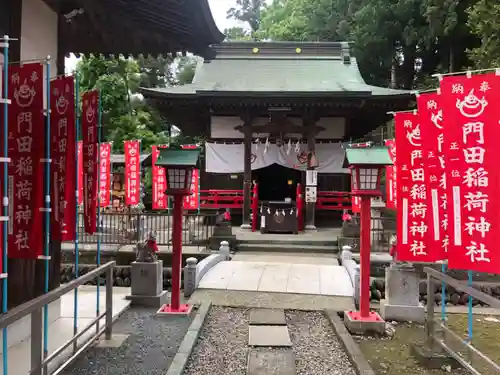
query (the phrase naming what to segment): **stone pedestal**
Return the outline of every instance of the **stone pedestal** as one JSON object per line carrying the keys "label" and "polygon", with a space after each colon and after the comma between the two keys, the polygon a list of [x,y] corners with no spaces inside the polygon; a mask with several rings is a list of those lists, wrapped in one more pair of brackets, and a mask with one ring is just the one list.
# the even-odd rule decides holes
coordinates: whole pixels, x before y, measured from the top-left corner
{"label": "stone pedestal", "polygon": [[167,303],[167,291],[163,291],[163,265],[161,260],[152,263],[138,262],[132,262],[131,269],[131,295],[127,296],[126,298],[131,301],[131,305],[137,305],[155,307],[159,307],[166,303]]}
{"label": "stone pedestal", "polygon": [[236,235],[233,236],[231,223],[227,222],[223,222],[215,226],[213,234],[210,238],[210,249],[218,249],[219,245],[222,241],[227,241],[232,249],[236,244]]}
{"label": "stone pedestal", "polygon": [[410,321],[422,324],[425,323],[425,308],[419,302],[419,286],[420,282],[419,275],[413,266],[393,263],[390,267],[386,269],[385,294],[385,299],[381,303],[381,315],[386,320],[392,320],[405,322]]}

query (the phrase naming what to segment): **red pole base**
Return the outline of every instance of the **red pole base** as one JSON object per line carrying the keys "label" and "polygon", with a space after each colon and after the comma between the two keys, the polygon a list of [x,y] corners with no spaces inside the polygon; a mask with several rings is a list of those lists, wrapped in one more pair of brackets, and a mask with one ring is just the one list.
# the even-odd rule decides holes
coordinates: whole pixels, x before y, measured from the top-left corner
{"label": "red pole base", "polygon": [[192,311],[193,305],[185,304],[180,304],[178,309],[174,307],[170,304],[165,304],[158,310],[157,314],[162,315],[189,315]]}
{"label": "red pole base", "polygon": [[370,311],[367,316],[362,316],[360,312],[358,311],[349,311],[347,313],[349,317],[352,321],[371,322],[385,322],[382,318],[378,313],[374,311]]}

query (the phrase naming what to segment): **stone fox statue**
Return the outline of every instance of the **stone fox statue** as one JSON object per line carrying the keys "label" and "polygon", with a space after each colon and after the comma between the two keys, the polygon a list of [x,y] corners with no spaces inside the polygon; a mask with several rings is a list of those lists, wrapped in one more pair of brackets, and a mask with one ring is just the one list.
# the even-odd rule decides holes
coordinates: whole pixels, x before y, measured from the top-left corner
{"label": "stone fox statue", "polygon": [[137,262],[141,262],[150,263],[157,261],[157,254],[159,251],[156,241],[156,232],[150,232],[147,239],[142,243],[137,243],[136,260]]}

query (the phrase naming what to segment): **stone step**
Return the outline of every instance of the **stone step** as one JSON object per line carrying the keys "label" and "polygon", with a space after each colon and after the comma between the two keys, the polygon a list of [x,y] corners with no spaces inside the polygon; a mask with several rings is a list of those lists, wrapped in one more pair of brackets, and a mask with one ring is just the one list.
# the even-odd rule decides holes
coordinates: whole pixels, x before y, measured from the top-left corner
{"label": "stone step", "polygon": [[291,347],[292,343],[287,326],[279,325],[249,325],[249,334],[248,345],[255,347]]}
{"label": "stone step", "polygon": [[308,253],[315,253],[334,254],[338,253],[338,248],[335,246],[313,245],[307,244],[285,243],[262,244],[258,243],[240,243],[236,246],[238,251],[261,252],[276,252],[295,253],[295,252],[307,254]]}
{"label": "stone step", "polygon": [[262,236],[257,238],[251,238],[239,239],[238,243],[245,244],[267,244],[274,245],[276,244],[281,245],[285,244],[302,245],[322,246],[331,247],[337,247],[338,243],[337,239],[317,239],[313,238],[309,239],[303,239],[294,235],[275,235],[277,236],[269,235],[265,235],[272,238],[263,238]]}

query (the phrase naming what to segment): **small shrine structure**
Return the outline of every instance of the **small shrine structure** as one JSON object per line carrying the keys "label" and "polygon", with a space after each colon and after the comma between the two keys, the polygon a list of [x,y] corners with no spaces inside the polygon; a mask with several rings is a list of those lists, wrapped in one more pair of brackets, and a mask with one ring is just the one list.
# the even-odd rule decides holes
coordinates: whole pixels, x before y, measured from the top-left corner
{"label": "small shrine structure", "polygon": [[201,171],[201,208],[224,208],[241,209],[243,228],[249,228],[252,194],[252,186],[258,185],[259,206],[263,207],[270,202],[295,200],[299,194],[305,196],[306,170],[316,170],[318,174],[313,196],[305,206],[305,229],[315,230],[315,219],[319,212],[350,208],[350,172],[343,168],[344,154],[342,143],[358,139],[391,119],[388,112],[407,109],[413,97],[412,92],[372,86],[364,81],[347,42],[228,42],[212,46],[211,54],[198,64],[193,82],[182,86],[157,89],[142,89],[143,95],[162,112],[169,122],[180,128],[185,136],[206,136],[204,164]]}

